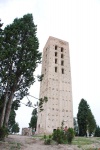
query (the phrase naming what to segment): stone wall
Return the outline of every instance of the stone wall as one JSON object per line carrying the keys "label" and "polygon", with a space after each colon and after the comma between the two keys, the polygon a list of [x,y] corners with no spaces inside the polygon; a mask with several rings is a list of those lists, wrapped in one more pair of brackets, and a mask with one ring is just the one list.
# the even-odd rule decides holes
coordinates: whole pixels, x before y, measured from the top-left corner
{"label": "stone wall", "polygon": [[32,134],[32,128],[22,128],[22,135],[25,136],[31,136]]}

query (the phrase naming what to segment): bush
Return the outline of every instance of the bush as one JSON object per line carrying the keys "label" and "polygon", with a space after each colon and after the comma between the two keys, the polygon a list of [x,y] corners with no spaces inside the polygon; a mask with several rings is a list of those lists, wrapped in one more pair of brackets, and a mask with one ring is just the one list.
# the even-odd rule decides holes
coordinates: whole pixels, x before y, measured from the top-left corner
{"label": "bush", "polygon": [[44,141],[45,139],[44,144],[49,145],[51,144],[52,138],[52,134],[51,136],[50,134],[48,138],[45,134],[44,137]]}
{"label": "bush", "polygon": [[68,128],[68,130],[66,132],[61,129],[54,130],[53,134],[48,136],[44,135],[44,141],[45,139],[44,144],[48,145],[52,144],[53,140],[59,144],[67,144],[65,143],[71,144],[75,134],[74,133],[74,132],[73,128]]}
{"label": "bush", "polygon": [[52,135],[53,138],[51,138],[59,144],[62,144],[66,142],[67,140],[66,134],[65,134],[63,130],[59,129],[58,129],[54,131]]}
{"label": "bush", "polygon": [[0,140],[4,140],[4,139],[8,134],[8,129],[5,127],[0,127]]}
{"label": "bush", "polygon": [[74,131],[73,128],[68,128],[67,132],[66,132],[68,144],[71,144],[75,134],[74,135]]}

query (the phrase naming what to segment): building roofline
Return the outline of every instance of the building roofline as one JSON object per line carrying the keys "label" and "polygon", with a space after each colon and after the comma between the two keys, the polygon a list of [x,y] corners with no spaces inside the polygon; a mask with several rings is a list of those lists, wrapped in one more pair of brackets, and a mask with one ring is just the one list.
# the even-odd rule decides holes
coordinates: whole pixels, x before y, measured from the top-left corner
{"label": "building roofline", "polygon": [[49,36],[48,40],[51,39],[59,40],[66,43],[67,45],[68,43],[68,42],[64,40],[51,36]]}
{"label": "building roofline", "polygon": [[66,41],[52,36],[49,36],[49,37],[44,47],[45,48],[47,44],[47,42],[48,44],[50,40],[57,40],[63,44],[65,45],[69,45],[70,44]]}

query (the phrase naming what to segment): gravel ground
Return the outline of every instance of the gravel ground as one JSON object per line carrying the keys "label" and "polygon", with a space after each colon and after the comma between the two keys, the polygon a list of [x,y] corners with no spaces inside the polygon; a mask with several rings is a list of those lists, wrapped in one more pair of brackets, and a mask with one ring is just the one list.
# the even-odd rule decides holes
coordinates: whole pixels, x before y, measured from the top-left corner
{"label": "gravel ground", "polygon": [[77,146],[69,145],[59,145],[61,144],[57,145],[44,145],[44,144],[43,140],[41,140],[38,138],[34,138],[26,136],[16,135],[9,135],[8,138],[5,139],[5,142],[0,142],[0,150],[19,150],[17,149],[24,150],[80,150]]}
{"label": "gravel ground", "polygon": [[[5,139],[5,142],[0,142],[0,150],[82,150],[83,148],[79,148],[75,145],[65,145],[61,144],[57,145],[44,145],[44,144],[43,140],[41,140],[37,137],[38,138],[27,137],[29,136],[13,135],[9,135],[8,138]],[[99,147],[100,149],[100,142],[99,145],[93,144],[90,146],[93,148],[98,147],[98,150],[100,150]],[[84,147],[84,150],[88,149],[87,148],[89,149],[91,147],[86,147],[86,148]]]}

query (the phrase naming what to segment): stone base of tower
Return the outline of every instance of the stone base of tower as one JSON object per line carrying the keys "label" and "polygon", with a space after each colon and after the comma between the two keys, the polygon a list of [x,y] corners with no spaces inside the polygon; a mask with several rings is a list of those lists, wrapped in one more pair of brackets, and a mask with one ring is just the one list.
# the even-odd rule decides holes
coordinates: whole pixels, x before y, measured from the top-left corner
{"label": "stone base of tower", "polygon": [[36,133],[39,134],[52,134],[53,133],[53,129],[48,129],[50,128],[44,129],[46,128],[41,127],[40,123],[38,126],[37,124],[37,128]]}
{"label": "stone base of tower", "polygon": [[[36,132],[37,134],[41,134],[45,135],[43,134],[49,135],[47,134],[52,134],[54,130],[59,129],[57,128],[61,129],[61,126],[56,127],[52,128],[46,128],[46,129],[42,127],[42,123],[41,125],[39,124],[38,123]],[[65,123],[64,122],[63,130],[67,125],[67,128],[70,128],[68,127],[73,128],[73,123],[69,124],[69,125]]]}

